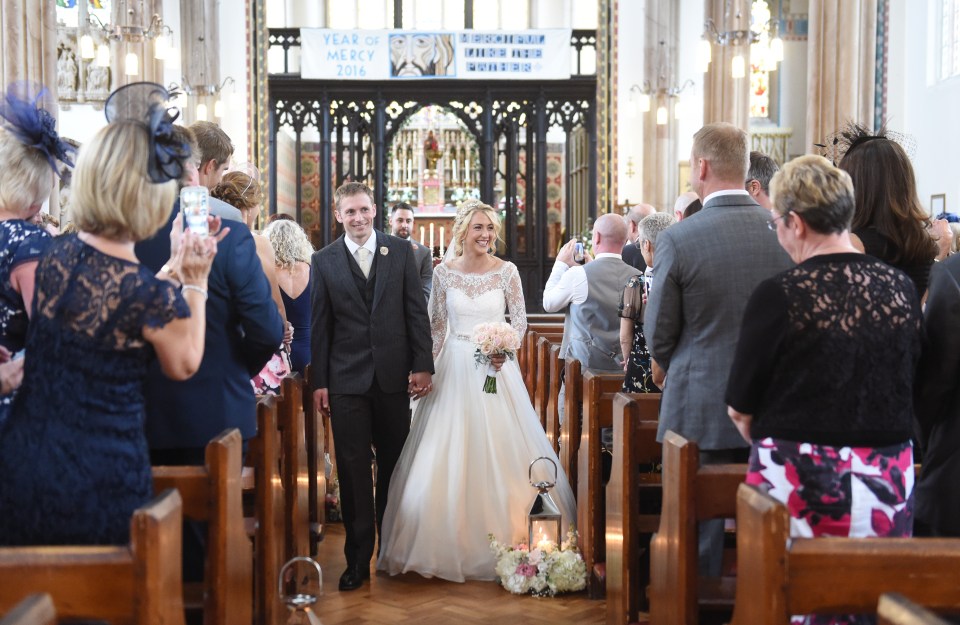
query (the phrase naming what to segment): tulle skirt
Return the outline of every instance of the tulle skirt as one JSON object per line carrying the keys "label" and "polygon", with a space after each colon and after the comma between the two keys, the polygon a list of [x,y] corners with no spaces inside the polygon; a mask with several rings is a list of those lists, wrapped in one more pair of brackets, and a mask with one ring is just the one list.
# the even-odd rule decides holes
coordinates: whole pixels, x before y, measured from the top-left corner
{"label": "tulle skirt", "polygon": [[[526,542],[528,513],[536,491],[528,482],[528,467],[533,460],[545,455],[558,464],[557,485],[549,492],[560,507],[564,532],[576,519],[575,501],[568,481],[534,411],[516,363],[509,360],[497,375],[497,394],[483,392],[487,369],[474,363],[472,343],[451,336],[437,360],[433,393],[417,403],[409,436],[392,477],[390,495],[383,524],[377,569],[393,574],[414,571],[428,577],[438,577],[452,581],[496,579],[494,556],[489,547],[489,534],[502,542]],[[534,481],[553,478],[553,466],[544,460],[534,466]]]}

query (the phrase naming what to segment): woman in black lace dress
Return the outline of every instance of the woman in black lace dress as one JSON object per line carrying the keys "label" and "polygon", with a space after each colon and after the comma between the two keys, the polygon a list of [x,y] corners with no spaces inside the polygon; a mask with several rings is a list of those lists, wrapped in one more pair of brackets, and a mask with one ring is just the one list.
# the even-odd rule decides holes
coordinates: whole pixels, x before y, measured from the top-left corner
{"label": "woman in black lace dress", "polygon": [[28,332],[24,382],[0,437],[0,545],[127,543],[131,513],[152,498],[151,470],[143,428],[144,410],[143,384],[149,362],[157,357],[166,376],[185,380],[198,369],[204,348],[206,281],[216,248],[216,238],[175,233],[171,264],[183,283],[181,288],[143,268],[134,254],[134,243],[150,236],[167,221],[188,149],[172,137],[172,120],[166,112],[167,93],[161,86],[138,83],[116,92],[107,103],[108,124],[81,150],[73,180],[72,215],[80,233],[55,238],[37,268],[33,317]]}
{"label": "woman in black lace dress", "polygon": [[621,319],[620,336],[620,343],[624,358],[625,375],[622,390],[628,393],[659,393],[662,389],[655,383],[654,363],[649,352],[643,332],[643,307],[653,275],[656,240],[660,232],[676,221],[672,214],[666,213],[655,213],[644,218],[638,226],[638,237],[636,243],[646,264],[645,274],[631,277],[621,295],[618,311]]}
{"label": "woman in black lace dress", "polygon": [[[771,183],[773,203],[771,226],[797,266],[759,284],[747,304],[726,396],[731,418],[752,446],[746,482],[763,487],[786,505],[791,515],[792,536],[911,536],[913,511],[912,389],[920,350],[921,309],[915,286],[905,273],[855,249],[850,242],[849,227],[855,206],[851,178],[819,156],[803,156],[785,165]],[[809,618],[811,623],[861,623],[862,617],[824,615]]]}

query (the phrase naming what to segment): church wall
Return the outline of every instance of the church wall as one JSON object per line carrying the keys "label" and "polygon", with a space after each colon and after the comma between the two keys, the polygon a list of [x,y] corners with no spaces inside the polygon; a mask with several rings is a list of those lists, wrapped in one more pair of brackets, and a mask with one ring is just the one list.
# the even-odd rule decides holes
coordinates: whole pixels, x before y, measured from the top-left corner
{"label": "church wall", "polygon": [[[892,0],[891,27],[902,24],[900,34],[892,37],[890,57],[904,56],[903,66],[910,69],[901,73],[902,79],[899,85],[890,84],[890,90],[900,89],[903,93],[902,122],[896,123],[901,116],[892,111],[891,127],[910,134],[916,140],[916,149],[912,160],[917,175],[918,191],[922,203],[929,211],[930,195],[946,193],[946,206],[949,211],[960,213],[960,178],[956,174],[956,147],[960,142],[960,114],[957,109],[960,102],[960,75],[943,82],[933,82],[933,71],[924,71],[920,68],[933,68],[933,46],[937,40],[934,29],[939,27],[932,9],[932,1]],[[899,15],[902,21],[894,21]]]}

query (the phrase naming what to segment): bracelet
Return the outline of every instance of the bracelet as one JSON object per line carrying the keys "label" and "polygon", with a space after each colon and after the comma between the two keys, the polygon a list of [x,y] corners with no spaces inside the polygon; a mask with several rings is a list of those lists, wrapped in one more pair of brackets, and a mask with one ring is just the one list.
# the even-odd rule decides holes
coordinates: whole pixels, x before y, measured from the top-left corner
{"label": "bracelet", "polygon": [[202,294],[206,302],[208,298],[208,291],[204,288],[196,285],[188,284],[183,284],[181,287],[181,291],[184,292],[190,290],[195,291]]}

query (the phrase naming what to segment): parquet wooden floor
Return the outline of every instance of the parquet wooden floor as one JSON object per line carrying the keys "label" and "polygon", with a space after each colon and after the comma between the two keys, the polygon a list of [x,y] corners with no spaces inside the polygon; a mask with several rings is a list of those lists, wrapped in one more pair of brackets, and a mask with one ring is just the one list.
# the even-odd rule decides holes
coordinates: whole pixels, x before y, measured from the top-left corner
{"label": "parquet wooden floor", "polygon": [[603,624],[605,619],[605,602],[587,599],[586,592],[549,598],[512,595],[493,582],[467,582],[462,584],[425,578],[413,573],[391,577],[381,573],[372,575],[370,583],[355,591],[341,593],[337,587],[339,577],[345,568],[343,549],[344,536],[342,524],[329,524],[317,557],[324,573],[324,592],[315,608],[324,625],[354,625],[369,624],[416,625],[479,624],[530,625]]}

